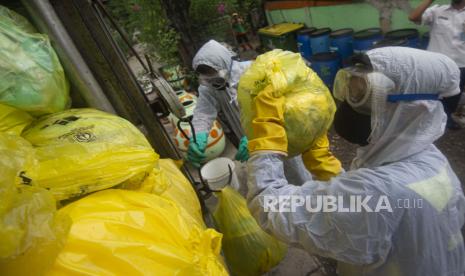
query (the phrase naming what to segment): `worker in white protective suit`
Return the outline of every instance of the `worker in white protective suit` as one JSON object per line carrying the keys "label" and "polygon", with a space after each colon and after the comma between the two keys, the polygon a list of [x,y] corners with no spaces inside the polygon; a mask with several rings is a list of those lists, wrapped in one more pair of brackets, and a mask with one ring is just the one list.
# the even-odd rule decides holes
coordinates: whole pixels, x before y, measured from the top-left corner
{"label": "worker in white protective suit", "polygon": [[[240,114],[237,101],[237,89],[241,75],[250,67],[251,61],[240,62],[233,60],[234,53],[216,41],[210,40],[198,51],[193,60],[193,68],[199,75],[199,98],[194,112],[192,121],[196,135],[196,142],[191,136],[187,157],[191,164],[198,168],[205,159],[205,152],[209,132],[220,110],[232,134],[232,142],[238,149],[235,160],[245,161],[249,158],[248,149],[248,141],[240,122]],[[341,172],[342,166],[338,159],[333,156],[329,149],[329,142],[326,134],[317,140],[312,148],[301,156],[287,160],[286,166],[303,168],[298,179],[308,179],[306,169],[312,173],[313,177],[320,180],[327,180]]]}
{"label": "worker in white protective suit", "polygon": [[[464,224],[465,208],[465,198],[459,181],[445,157],[433,144],[444,132],[447,118],[439,98],[459,93],[459,69],[453,61],[444,55],[403,47],[386,47],[369,51],[353,66],[339,71],[335,79],[334,96],[343,103],[336,113],[335,126],[340,135],[363,146],[358,150],[350,171],[342,173],[328,181],[309,181],[300,186],[291,185],[284,177],[283,158],[287,151],[287,140],[283,122],[283,110],[284,97],[268,85],[255,99],[256,116],[253,121],[254,137],[250,137],[249,148],[251,156],[248,163],[248,196],[249,208],[263,229],[289,244],[301,247],[311,253],[336,259],[340,275],[413,276],[465,275],[465,251],[461,228]],[[359,129],[363,135],[355,135],[346,129]],[[335,198],[338,205],[329,204]]]}

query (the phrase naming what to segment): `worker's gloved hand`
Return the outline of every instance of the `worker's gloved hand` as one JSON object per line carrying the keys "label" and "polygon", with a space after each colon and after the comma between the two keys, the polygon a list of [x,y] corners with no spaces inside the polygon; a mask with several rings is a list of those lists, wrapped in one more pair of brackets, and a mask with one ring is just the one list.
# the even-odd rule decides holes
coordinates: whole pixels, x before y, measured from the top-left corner
{"label": "worker's gloved hand", "polygon": [[205,152],[207,145],[208,137],[208,133],[206,132],[201,132],[196,134],[196,141],[195,143],[193,137],[191,137],[188,149],[187,155],[187,159],[194,167],[199,168],[200,168],[201,164],[205,159],[206,157]]}
{"label": "worker's gloved hand", "polygon": [[235,159],[241,162],[243,162],[247,161],[249,157],[248,148],[248,140],[246,136],[243,136],[240,141],[240,142],[237,153],[236,154]]}
{"label": "worker's gloved hand", "polygon": [[326,181],[330,180],[333,177],[339,175],[342,171],[342,166],[340,161],[331,153],[330,148],[329,141],[326,133],[315,140],[313,146],[307,151],[302,154],[302,159],[307,170],[311,172],[312,176],[317,180]]}
{"label": "worker's gloved hand", "polygon": [[264,90],[260,91],[254,99],[254,105],[256,110],[255,117],[252,121],[253,136],[249,142],[248,148],[251,155],[260,152],[274,152],[287,155],[288,144],[286,132],[284,126],[284,107],[285,99],[278,91],[274,91],[272,86],[268,85]]}

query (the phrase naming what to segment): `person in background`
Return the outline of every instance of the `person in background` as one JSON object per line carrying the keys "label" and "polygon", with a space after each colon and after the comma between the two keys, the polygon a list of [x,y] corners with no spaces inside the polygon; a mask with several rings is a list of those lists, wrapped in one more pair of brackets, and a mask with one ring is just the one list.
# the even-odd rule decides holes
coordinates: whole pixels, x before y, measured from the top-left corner
{"label": "person in background", "polygon": [[[423,0],[419,6],[410,13],[409,19],[415,23],[430,26],[430,41],[428,47],[429,51],[441,53],[446,55],[455,61],[460,68],[461,74],[461,79],[460,86],[463,94],[465,83],[465,0],[452,0],[450,5],[431,5],[435,0]],[[452,97],[447,97],[443,99],[444,108],[448,117],[448,128],[453,129],[459,128],[459,124],[452,119],[456,118],[465,124],[465,112],[455,117],[451,116],[457,109],[461,96],[460,94]]]}
{"label": "person in background", "polygon": [[[339,70],[334,85],[334,97],[342,102],[336,113],[334,125],[339,135],[350,142],[360,145],[350,171],[344,172],[328,181],[309,181],[300,186],[290,184],[283,176],[283,159],[286,155],[288,143],[284,123],[283,113],[284,97],[268,86],[255,97],[256,116],[252,125],[255,137],[250,137],[249,148],[251,156],[248,162],[248,205],[251,212],[263,229],[288,244],[302,248],[310,253],[337,260],[339,275],[392,276],[457,276],[465,274],[465,247],[461,231],[465,218],[465,198],[460,182],[446,158],[433,144],[444,132],[447,118],[439,99],[444,95],[455,95],[459,93],[459,70],[454,61],[444,55],[406,47],[386,47],[368,51],[365,55],[354,61],[353,66]],[[335,210],[324,210],[325,196],[334,199]],[[364,201],[367,208],[354,208],[355,196]]]}
{"label": "person in background", "polygon": [[236,40],[240,47],[242,47],[243,51],[247,51],[247,47],[249,50],[253,50],[253,48],[249,41],[247,34],[246,28],[243,20],[237,13],[233,13],[232,16],[232,26],[236,39]]}
{"label": "person in background", "polygon": [[395,10],[398,9],[403,11],[409,13],[412,9],[410,5],[409,0],[368,0],[366,1],[376,8],[379,12],[379,23],[383,33],[390,31],[392,26],[392,16]]}
{"label": "person in background", "polygon": [[[194,111],[192,123],[196,134],[196,144],[192,136],[189,144],[187,158],[190,163],[199,168],[205,159],[208,135],[214,121],[218,116],[223,117],[222,121],[227,124],[232,133],[229,137],[231,141],[238,149],[235,159],[243,162],[248,160],[248,141],[240,122],[240,113],[237,100],[237,90],[240,77],[251,65],[250,61],[239,62],[233,59],[234,53],[216,41],[211,40],[202,46],[193,59],[193,68],[199,76],[199,98]],[[313,148],[302,155],[288,160],[285,165],[289,167],[289,175],[300,175],[295,177],[297,182],[301,183],[308,178],[308,170],[316,179],[327,180],[341,172],[342,168],[338,159],[333,156],[329,149],[329,142],[326,134],[317,140]],[[293,169],[299,173],[290,173]]]}

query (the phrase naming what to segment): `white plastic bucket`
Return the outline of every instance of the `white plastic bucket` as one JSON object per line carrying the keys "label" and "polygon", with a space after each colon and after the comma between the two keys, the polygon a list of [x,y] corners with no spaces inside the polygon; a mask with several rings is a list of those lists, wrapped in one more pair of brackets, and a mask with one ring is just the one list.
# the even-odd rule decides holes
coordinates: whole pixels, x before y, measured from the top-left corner
{"label": "white plastic bucket", "polygon": [[236,190],[239,188],[239,184],[237,176],[235,172],[235,165],[233,161],[228,158],[223,157],[212,160],[206,163],[202,168],[200,172],[204,181],[206,182],[211,190],[218,191],[224,188],[228,183],[230,172],[228,166],[228,164],[231,168],[232,173],[230,185]]}

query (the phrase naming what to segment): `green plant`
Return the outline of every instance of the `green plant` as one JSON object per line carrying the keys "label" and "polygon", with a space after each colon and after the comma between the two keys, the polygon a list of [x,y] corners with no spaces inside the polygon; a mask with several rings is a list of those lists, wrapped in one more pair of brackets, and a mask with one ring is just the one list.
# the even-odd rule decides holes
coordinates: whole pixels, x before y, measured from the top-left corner
{"label": "green plant", "polygon": [[135,33],[137,33],[138,40],[146,45],[150,53],[155,53],[164,63],[175,64],[179,62],[178,50],[177,48],[179,41],[179,34],[170,25],[161,7],[159,0],[134,0],[130,1],[122,0],[111,0],[108,5],[113,15],[130,36]]}
{"label": "green plant", "polygon": [[195,23],[197,25],[201,25],[207,23],[220,17],[226,14],[229,14],[237,10],[237,0],[191,0],[191,6],[190,4],[189,14],[191,18]]}

